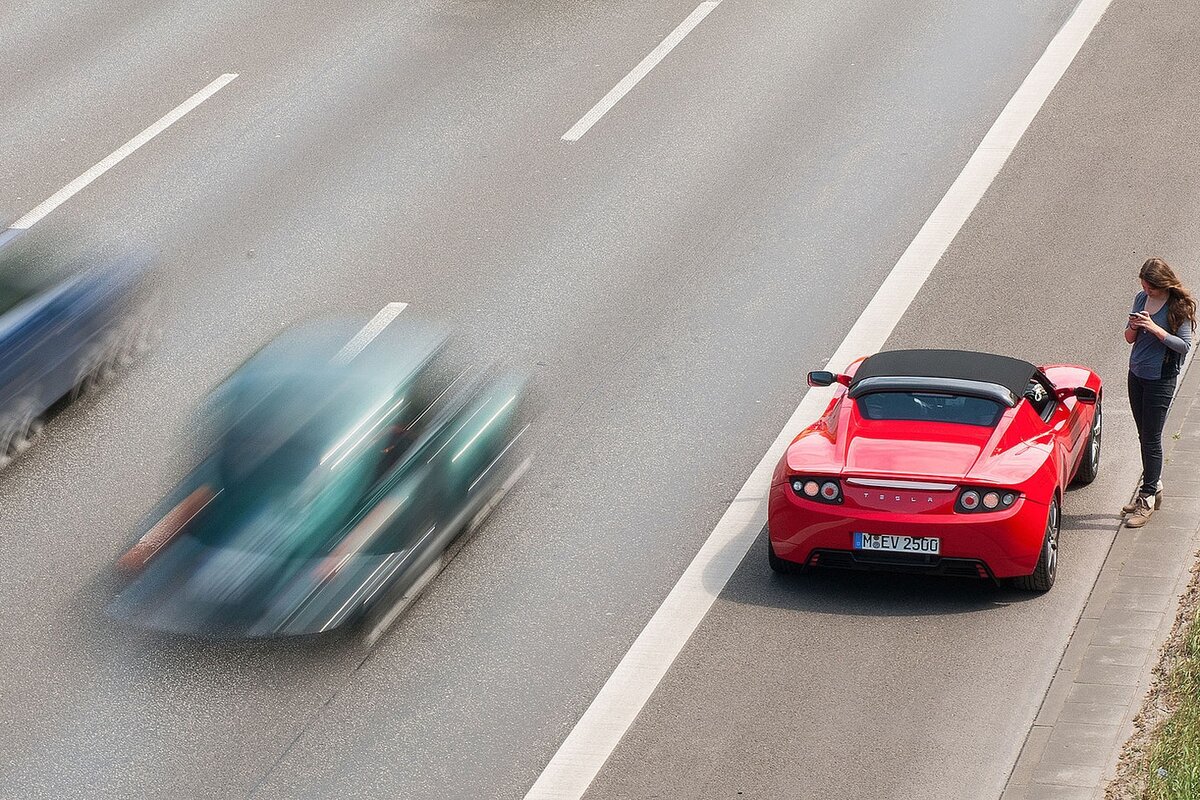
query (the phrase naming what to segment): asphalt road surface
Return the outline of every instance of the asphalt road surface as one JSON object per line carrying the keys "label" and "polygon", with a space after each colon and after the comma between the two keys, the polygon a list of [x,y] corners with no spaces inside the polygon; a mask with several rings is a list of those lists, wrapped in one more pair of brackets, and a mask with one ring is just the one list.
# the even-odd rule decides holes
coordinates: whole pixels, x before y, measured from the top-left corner
{"label": "asphalt road surface", "polygon": [[[0,719],[0,795],[15,797],[522,797],[677,579],[795,406],[808,368],[824,364],[1074,6],[1070,0],[812,3],[724,1],[576,143],[560,137],[697,7],[681,2],[256,4],[232,0],[195,4],[122,1],[16,5],[1,23],[0,220],[10,224],[222,73],[239,77],[24,234],[50,258],[151,248],[162,268],[164,342],[101,396],[63,411],[36,448],[0,477]],[[1119,335],[1137,264],[1148,252],[1194,264],[1195,200],[1195,40],[1195,13],[1158,0],[1117,1],[893,336],[892,344],[960,345],[1097,366],[1109,383],[1105,478],[1068,498],[1060,584],[1045,597],[891,577],[770,578],[760,548],[750,554],[588,796],[996,797],[1111,540],[1110,516],[1134,474]],[[215,644],[138,635],[104,618],[112,562],[140,518],[187,467],[188,412],[212,385],[287,324],[343,309],[370,314],[393,300],[452,327],[461,354],[510,362],[535,377],[534,464],[519,487],[408,613],[373,647],[352,640]]]}

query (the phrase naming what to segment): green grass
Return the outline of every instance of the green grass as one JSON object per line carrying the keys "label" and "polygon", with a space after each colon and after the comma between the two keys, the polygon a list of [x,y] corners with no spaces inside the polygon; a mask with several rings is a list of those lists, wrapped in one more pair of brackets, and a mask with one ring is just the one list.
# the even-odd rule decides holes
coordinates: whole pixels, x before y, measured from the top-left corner
{"label": "green grass", "polygon": [[1149,748],[1148,775],[1145,797],[1149,800],[1200,800],[1200,611],[1192,621],[1185,637],[1182,655],[1175,666],[1168,683],[1171,701],[1175,706],[1174,712],[1159,730]]}

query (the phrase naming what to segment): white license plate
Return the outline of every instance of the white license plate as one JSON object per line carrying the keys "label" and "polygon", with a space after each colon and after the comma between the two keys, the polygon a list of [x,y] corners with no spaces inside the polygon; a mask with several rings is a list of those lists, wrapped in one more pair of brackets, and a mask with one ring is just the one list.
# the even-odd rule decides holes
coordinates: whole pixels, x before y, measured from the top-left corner
{"label": "white license plate", "polygon": [[853,549],[915,553],[916,554],[938,554],[940,550],[940,539],[935,537],[915,537],[895,535],[880,535],[855,532],[853,536]]}

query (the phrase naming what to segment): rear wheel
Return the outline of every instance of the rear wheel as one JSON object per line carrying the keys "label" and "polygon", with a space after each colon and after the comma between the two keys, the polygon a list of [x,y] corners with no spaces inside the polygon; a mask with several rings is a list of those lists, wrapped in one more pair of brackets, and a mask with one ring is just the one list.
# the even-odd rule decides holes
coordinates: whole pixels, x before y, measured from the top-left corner
{"label": "rear wheel", "polygon": [[1056,579],[1060,525],[1060,517],[1058,500],[1051,500],[1042,548],[1036,568],[1031,575],[1016,578],[1013,583],[1020,589],[1033,592],[1046,592],[1052,587]]}
{"label": "rear wheel", "polygon": [[1094,420],[1085,445],[1085,449],[1074,480],[1077,485],[1087,485],[1094,481],[1098,473],[1100,461],[1102,430],[1102,413],[1101,404],[1098,400],[1095,406]]}
{"label": "rear wheel", "polygon": [[36,412],[32,400],[19,405],[17,411],[5,421],[0,421],[0,467],[6,466],[31,447],[35,439],[40,435],[43,425],[43,420]]}
{"label": "rear wheel", "polygon": [[18,438],[18,428],[19,424],[16,419],[12,419],[8,420],[0,419],[0,468],[7,467],[14,459],[14,453],[15,449],[14,444]]}

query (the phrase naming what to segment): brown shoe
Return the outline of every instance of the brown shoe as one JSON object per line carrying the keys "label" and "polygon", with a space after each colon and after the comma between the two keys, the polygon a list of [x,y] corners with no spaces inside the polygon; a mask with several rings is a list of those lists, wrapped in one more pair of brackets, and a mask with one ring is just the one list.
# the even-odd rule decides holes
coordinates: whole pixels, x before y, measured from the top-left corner
{"label": "brown shoe", "polygon": [[1135,508],[1132,515],[1126,518],[1124,525],[1130,528],[1139,528],[1145,525],[1154,511],[1154,507],[1151,496],[1147,496],[1139,495],[1135,501]]}
{"label": "brown shoe", "polygon": [[[1137,509],[1138,500],[1143,496],[1139,495],[1122,507],[1122,514],[1133,514]],[[1162,506],[1163,496],[1163,490],[1159,489],[1153,496],[1154,500],[1152,507],[1156,510]]]}

